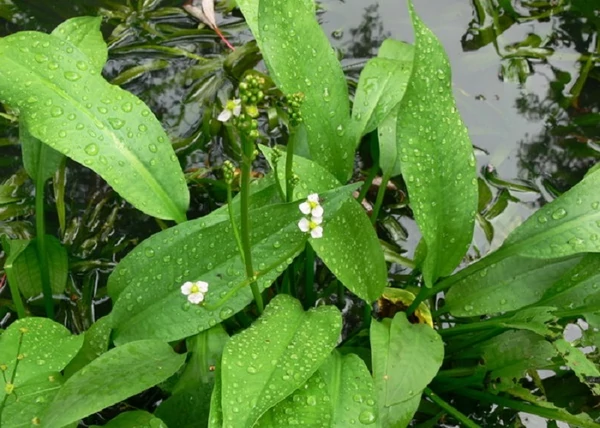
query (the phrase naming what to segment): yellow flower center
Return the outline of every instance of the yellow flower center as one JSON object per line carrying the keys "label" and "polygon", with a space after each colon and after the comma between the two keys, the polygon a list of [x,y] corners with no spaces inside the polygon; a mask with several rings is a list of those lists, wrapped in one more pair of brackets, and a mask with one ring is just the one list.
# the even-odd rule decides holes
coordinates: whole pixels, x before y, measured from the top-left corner
{"label": "yellow flower center", "polygon": [[311,220],[309,220],[309,226],[310,230],[312,230],[318,227],[319,226],[318,224]]}
{"label": "yellow flower center", "polygon": [[232,100],[228,100],[226,104],[226,109],[230,111],[233,111],[236,106],[236,103]]}
{"label": "yellow flower center", "polygon": [[191,290],[191,294],[200,292],[200,288],[195,284],[193,286],[192,284]]}
{"label": "yellow flower center", "polygon": [[308,201],[309,207],[310,205],[311,210],[317,207],[319,204],[318,202]]}

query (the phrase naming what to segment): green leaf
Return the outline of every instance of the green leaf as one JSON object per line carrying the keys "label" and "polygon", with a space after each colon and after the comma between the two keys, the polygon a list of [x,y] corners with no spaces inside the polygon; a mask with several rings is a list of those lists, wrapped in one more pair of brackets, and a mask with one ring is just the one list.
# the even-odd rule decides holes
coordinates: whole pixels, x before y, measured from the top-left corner
{"label": "green leaf", "polygon": [[[42,292],[41,283],[41,273],[34,239],[22,251],[16,252],[11,252],[11,256],[7,260],[8,267],[7,274],[10,280],[18,285],[19,289],[25,298],[28,299],[39,296]],[[46,235],[46,246],[50,278],[50,282],[53,294],[60,294],[64,292],[68,274],[68,256],[65,248],[63,247],[58,239],[50,235]],[[13,259],[13,254],[18,254],[16,255]]]}
{"label": "green leaf", "polygon": [[[228,220],[211,225],[211,215],[163,231],[151,237],[138,246],[122,260],[109,279],[109,295],[113,296],[121,290],[111,315],[114,329],[114,339],[117,344],[144,338],[158,338],[171,341],[194,335],[230,317],[248,305],[253,299],[250,287],[245,286],[236,292],[236,286],[247,282],[244,266]],[[256,269],[259,273],[258,285],[262,289],[267,288],[304,247],[308,236],[299,230],[297,224],[302,215],[296,203],[271,205],[250,212],[252,254]],[[180,290],[180,286],[186,281],[200,280],[208,282],[210,287],[203,306],[190,305]],[[356,186],[352,185],[324,194],[323,206],[325,210],[333,215]]]}
{"label": "green leaf", "polygon": [[590,381],[590,379],[598,379],[600,376],[600,371],[596,365],[586,357],[586,355],[580,349],[575,347],[570,343],[563,339],[559,339],[552,343],[556,349],[564,359],[566,364],[576,375],[580,381],[588,386],[595,396],[600,395],[600,385],[595,381]]}
{"label": "green leaf", "polygon": [[600,254],[587,254],[582,258],[580,262],[567,272],[557,281],[548,288],[538,304],[542,304],[552,306],[566,310],[581,306],[585,300],[591,296],[600,294],[598,286],[600,282]]}
{"label": "green leaf", "polygon": [[323,306],[304,312],[299,302],[288,295],[278,295],[269,304],[260,318],[248,329],[231,338],[226,346],[223,354],[221,380],[222,384],[222,404],[223,420],[228,421],[231,428],[251,426],[269,409],[281,401],[309,379],[324,361],[336,344],[341,330],[341,315],[334,306]]}
{"label": "green leaf", "polygon": [[398,312],[392,320],[386,318],[381,322],[374,321],[371,323],[370,334],[374,383],[378,396],[380,421],[382,426],[406,426],[414,414],[423,390],[431,381],[437,373],[442,363],[444,356],[444,345],[438,334],[427,324],[412,324],[408,321],[404,312]]}
{"label": "green leaf", "polygon": [[335,350],[314,375],[303,385],[291,395],[264,414],[256,425],[263,428],[270,427],[276,428],[289,425],[320,426],[330,428],[344,428],[358,423],[378,427],[378,415],[372,377],[364,363],[357,355],[351,354],[343,356]]}
{"label": "green leaf", "polygon": [[[167,425],[162,420],[148,412],[140,410],[132,411],[122,413],[103,426],[109,428],[167,428]],[[101,427],[93,424],[92,428],[99,428]]]}
{"label": "green leaf", "polygon": [[477,205],[477,184],[474,154],[467,130],[457,111],[451,87],[450,64],[442,46],[439,41],[417,16],[411,3],[409,3],[410,13],[416,36],[413,71],[399,109],[397,134],[401,141],[400,165],[407,187],[414,216],[427,246],[427,254],[422,268],[426,285],[431,286],[438,277],[449,275],[460,262],[471,242]]}
{"label": "green leaf", "polygon": [[600,186],[600,172],[595,172],[586,177],[579,183],[552,202],[539,209],[521,225],[512,232],[499,250],[536,258],[556,258],[586,252],[600,252],[600,199],[597,195],[597,190]]}
{"label": "green leaf", "polygon": [[469,353],[464,353],[464,357],[470,356],[471,354],[481,356],[484,362],[485,368],[491,373],[487,376],[494,381],[493,390],[500,391],[512,388],[519,380],[525,376],[528,370],[533,369],[537,370],[552,365],[551,359],[557,355],[556,349],[542,337],[530,331],[520,330],[518,331],[508,331],[478,345]]}
{"label": "green leaf", "polygon": [[209,415],[211,394],[214,386],[215,374],[214,368],[219,364],[225,343],[229,340],[229,336],[220,324],[214,327],[186,340],[189,359],[182,373],[172,391],[171,397],[161,403],[155,412],[156,416],[161,418],[167,425],[180,428],[194,428],[200,426],[207,426]]}
{"label": "green leaf", "polygon": [[84,338],[83,345],[72,361],[68,364],[64,370],[64,377],[68,378],[101,355],[107,351],[109,346],[111,329],[110,319],[109,315],[99,319],[83,334]]}
{"label": "green leaf", "polygon": [[21,32],[0,40],[0,54],[4,60],[0,64],[0,101],[20,110],[20,118],[32,136],[56,150],[89,167],[102,176],[114,189],[135,206],[147,214],[166,219],[184,220],[189,201],[189,193],[175,154],[162,127],[147,107],[136,97],[105,81],[86,54],[70,43],[53,36],[35,32]]}
{"label": "green leaf", "polygon": [[353,198],[345,202],[337,212],[330,217],[326,211],[323,225],[324,233],[322,238],[310,240],[310,244],[324,263],[349,290],[368,303],[372,302],[378,298],[387,284],[387,269],[381,246],[374,230],[362,207]]}
{"label": "green leaf", "polygon": [[40,417],[58,392],[62,384],[62,378],[59,372],[52,372],[37,375],[17,387],[12,394],[8,396],[1,415],[3,428],[21,428],[25,426],[33,426],[32,421],[37,419],[41,421]]}
{"label": "green leaf", "polygon": [[331,427],[337,427],[341,428],[354,425],[357,421],[365,425],[381,426],[378,420],[378,409],[376,404],[377,400],[372,377],[363,360],[355,354],[342,355],[335,350],[325,363],[320,367],[318,372],[323,378],[332,408]]}
{"label": "green leaf", "polygon": [[556,317],[552,314],[556,309],[555,307],[539,306],[528,308],[526,308],[519,310],[507,318],[499,320],[501,326],[514,329],[527,330],[531,331],[541,336],[550,337],[557,334],[549,328],[547,323],[555,321]]}
{"label": "green leaf", "polygon": [[54,29],[51,34],[74,45],[80,50],[88,56],[94,70],[101,72],[108,58],[108,51],[100,28],[102,21],[102,17],[95,17],[84,16],[71,18],[63,22]]}
{"label": "green leaf", "polygon": [[349,106],[347,84],[340,64],[326,36],[316,20],[313,0],[284,1],[280,0],[263,0],[259,2],[253,1],[241,1],[239,5],[247,20],[258,43],[268,69],[275,83],[286,94],[301,92],[306,96],[301,108],[302,118],[306,128],[311,157],[330,172],[342,182],[346,182],[351,174],[354,159],[355,139],[348,130],[349,116]]}
{"label": "green leaf", "polygon": [[390,56],[373,58],[368,61],[360,75],[353,105],[352,116],[356,129],[355,133],[357,141],[364,135],[376,129],[401,101],[406,89],[411,75],[414,51],[413,46],[396,41],[395,50],[385,49],[383,53]]}
{"label": "green leaf", "polygon": [[[17,393],[20,387],[32,378],[39,380],[50,373],[60,372],[75,355],[82,345],[84,336],[74,336],[63,326],[45,318],[30,317],[18,320],[10,325],[6,331],[0,336],[0,363],[7,366],[5,373],[10,374],[5,377],[11,379],[13,371],[17,368],[13,384]],[[0,403],[5,395],[5,378],[0,375]],[[23,355],[22,359],[17,360],[17,355]]]}
{"label": "green leaf", "polygon": [[[473,273],[463,277],[453,285],[446,294],[446,307],[453,316],[461,317],[491,314],[515,310],[538,302],[555,281],[575,266],[581,261],[581,257],[575,257],[547,260],[515,256],[509,257],[481,270],[474,269]],[[480,263],[488,263],[483,258]]]}
{"label": "green leaf", "polygon": [[[340,281],[352,292],[367,302],[372,302],[380,296],[387,282],[387,269],[382,249],[375,231],[362,207],[353,198],[344,203],[336,213],[326,209],[324,216],[324,233],[322,238],[309,241],[317,254]],[[312,193],[321,193],[339,186],[339,182],[331,174],[314,162],[299,156],[294,156],[293,170],[300,180],[294,190],[294,199],[302,199]],[[282,154],[279,160],[278,176],[280,184],[285,183],[283,168],[286,161],[286,154]],[[272,150],[264,146],[259,147],[274,170],[271,158]]]}
{"label": "green leaf", "polygon": [[168,344],[159,341],[146,340],[129,343],[113,349],[97,358],[67,380],[44,415],[45,427],[50,428],[60,428],[141,392],[165,380],[179,369],[185,360],[185,355],[177,355]]}

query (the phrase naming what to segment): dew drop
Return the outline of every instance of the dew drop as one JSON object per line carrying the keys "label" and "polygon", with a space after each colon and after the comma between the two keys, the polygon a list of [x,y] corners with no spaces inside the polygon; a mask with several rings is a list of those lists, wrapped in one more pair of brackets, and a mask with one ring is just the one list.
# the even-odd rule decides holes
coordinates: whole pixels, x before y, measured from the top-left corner
{"label": "dew drop", "polygon": [[50,111],[51,116],[56,117],[60,117],[63,113],[63,109],[59,106],[53,106]]}
{"label": "dew drop", "polygon": [[125,121],[122,120],[118,118],[108,118],[108,121],[113,129],[117,130],[122,128],[125,124]]}
{"label": "dew drop", "polygon": [[154,257],[155,253],[155,251],[151,248],[146,248],[144,252],[146,256],[146,257],[150,258]]}
{"label": "dew drop", "polygon": [[76,66],[80,71],[84,71],[88,69],[88,67],[86,63],[82,61],[78,61],[76,64]]}
{"label": "dew drop", "polygon": [[555,220],[559,220],[565,217],[567,214],[566,210],[564,208],[560,208],[558,209],[552,213],[552,218]]}
{"label": "dew drop", "polygon": [[132,103],[128,102],[127,102],[123,104],[122,105],[121,107],[123,111],[127,112],[131,112],[133,108],[133,107]]}
{"label": "dew drop", "polygon": [[92,144],[87,145],[84,150],[88,155],[93,156],[97,155],[99,150],[97,145],[94,143],[90,143]]}
{"label": "dew drop", "polygon": [[149,152],[156,153],[157,151],[157,146],[154,144],[149,144],[148,149],[151,151]]}
{"label": "dew drop", "polygon": [[362,411],[359,415],[359,422],[363,424],[364,425],[369,425],[375,423],[376,419],[377,419],[376,416],[373,411],[367,409],[367,410]]}
{"label": "dew drop", "polygon": [[66,71],[64,74],[64,76],[67,80],[72,81],[76,81],[80,79],[81,77],[81,75],[75,72],[71,71]]}

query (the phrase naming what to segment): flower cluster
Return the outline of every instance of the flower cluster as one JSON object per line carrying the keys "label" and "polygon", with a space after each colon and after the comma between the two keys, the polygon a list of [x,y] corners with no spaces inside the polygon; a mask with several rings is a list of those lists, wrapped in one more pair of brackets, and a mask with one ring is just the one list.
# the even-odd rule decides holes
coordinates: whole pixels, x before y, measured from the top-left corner
{"label": "flower cluster", "polygon": [[187,281],[181,287],[181,293],[186,296],[188,301],[193,304],[200,304],[204,299],[205,295],[208,291],[208,283],[203,281],[197,281],[193,282]]}
{"label": "flower cluster", "polygon": [[306,233],[310,232],[312,238],[321,238],[323,235],[323,229],[321,225],[323,221],[323,217],[324,211],[319,202],[319,198],[318,194],[310,194],[307,198],[307,200],[299,205],[300,211],[307,216],[303,218],[299,221],[298,226],[301,231]]}

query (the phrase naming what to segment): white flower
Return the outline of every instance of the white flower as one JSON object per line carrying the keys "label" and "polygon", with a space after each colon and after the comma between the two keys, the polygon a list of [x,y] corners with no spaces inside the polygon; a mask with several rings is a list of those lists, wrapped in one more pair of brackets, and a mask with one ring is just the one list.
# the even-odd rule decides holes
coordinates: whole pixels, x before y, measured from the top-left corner
{"label": "white flower", "polygon": [[317,193],[311,194],[307,197],[307,200],[299,205],[299,208],[302,213],[306,215],[310,215],[314,217],[322,217],[324,213],[323,209],[319,202],[319,197]]}
{"label": "white flower", "polygon": [[181,287],[181,293],[186,296],[188,301],[193,304],[197,304],[201,303],[204,299],[204,295],[208,292],[208,283],[203,281],[197,281],[193,282],[187,281]]}
{"label": "white flower", "polygon": [[233,100],[228,100],[223,111],[219,114],[218,119],[219,121],[224,122],[228,121],[234,116],[238,117],[241,113],[241,99],[235,99]]}
{"label": "white flower", "polygon": [[301,231],[306,233],[310,232],[312,238],[321,238],[323,235],[323,230],[322,226],[320,226],[323,220],[322,217],[311,217],[311,219],[303,218],[299,221],[298,226]]}

